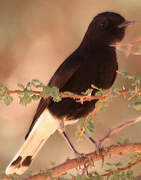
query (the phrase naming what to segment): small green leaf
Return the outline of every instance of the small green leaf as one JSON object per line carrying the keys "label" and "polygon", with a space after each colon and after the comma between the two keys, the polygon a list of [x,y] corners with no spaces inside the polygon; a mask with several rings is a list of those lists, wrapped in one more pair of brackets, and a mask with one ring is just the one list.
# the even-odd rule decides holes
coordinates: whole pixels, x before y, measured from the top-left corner
{"label": "small green leaf", "polygon": [[40,84],[35,85],[36,88],[42,88],[44,86],[41,82]]}
{"label": "small green leaf", "polygon": [[31,87],[31,82],[28,82],[26,86],[27,87]]}
{"label": "small green leaf", "polygon": [[25,87],[22,94],[19,94],[20,103],[19,101],[19,103],[26,106],[27,104],[31,103],[32,99],[32,97],[33,91],[26,88]]}
{"label": "small green leaf", "polygon": [[120,162],[118,162],[113,164],[117,167],[118,167],[122,165],[122,163]]}
{"label": "small green leaf", "polygon": [[113,166],[113,164],[108,162],[107,161],[106,165],[111,166]]}
{"label": "small green leaf", "polygon": [[120,145],[129,143],[129,138],[124,138],[124,139],[120,137],[120,140],[116,143]]}
{"label": "small green leaf", "polygon": [[7,90],[8,88],[2,84],[0,82],[0,89]]}
{"label": "small green leaf", "polygon": [[74,93],[68,91],[64,91],[63,94],[70,95],[74,95]]}
{"label": "small green leaf", "polygon": [[38,95],[34,94],[33,96],[32,94],[32,99],[35,100],[39,100],[41,98],[40,95]]}
{"label": "small green leaf", "polygon": [[86,127],[85,132],[88,137],[92,136],[91,135],[91,133],[93,133],[95,129],[93,122],[89,121],[88,120]]}
{"label": "small green leaf", "polygon": [[131,79],[133,80],[135,77],[135,76],[127,72],[121,71],[117,71],[118,73],[126,78]]}
{"label": "small green leaf", "polygon": [[4,95],[0,93],[0,99],[1,101]]}
{"label": "small green leaf", "polygon": [[82,92],[82,95],[89,96],[91,96],[93,89],[89,89],[84,92]]}
{"label": "small green leaf", "polygon": [[3,177],[6,177],[6,175],[4,171],[4,169],[3,171],[0,167],[0,179],[6,179]]}
{"label": "small green leaf", "polygon": [[134,102],[130,104],[129,103],[129,107],[133,107],[134,109],[138,111],[141,110],[141,101],[138,101]]}
{"label": "small green leaf", "polygon": [[109,93],[111,93],[113,97],[116,97],[120,95],[119,92],[119,91],[123,90],[122,89],[114,87],[112,87],[109,91]]}
{"label": "small green leaf", "polygon": [[32,82],[39,83],[41,82],[37,79],[32,79],[31,83]]}
{"label": "small green leaf", "polygon": [[4,102],[6,105],[10,105],[12,103],[13,99],[10,95],[6,94],[5,93],[4,99],[3,97]]}
{"label": "small green leaf", "polygon": [[81,118],[78,120],[78,124],[81,126],[83,126],[85,122],[85,118]]}
{"label": "small green leaf", "polygon": [[34,79],[31,81],[31,85],[36,88],[39,88],[44,87],[43,83],[41,83],[38,79]]}
{"label": "small green leaf", "polygon": [[24,97],[19,97],[20,99],[20,104],[24,105],[25,106],[28,104],[30,104],[32,100],[32,97],[28,96],[22,96]]}
{"label": "small green leaf", "polygon": [[22,89],[24,89],[25,88],[23,84],[19,83],[16,85]]}

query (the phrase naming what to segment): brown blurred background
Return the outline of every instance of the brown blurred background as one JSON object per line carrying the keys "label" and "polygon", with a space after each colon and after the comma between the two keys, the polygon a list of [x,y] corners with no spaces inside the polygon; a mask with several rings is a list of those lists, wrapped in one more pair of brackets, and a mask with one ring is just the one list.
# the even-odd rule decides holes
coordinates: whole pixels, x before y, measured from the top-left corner
{"label": "brown blurred background", "polygon": [[[94,0],[72,0],[68,1],[64,0],[28,0],[23,1],[15,0],[4,0],[0,2],[0,83],[3,83],[13,90],[17,88],[17,83],[25,83],[34,78],[40,79],[41,81],[46,83],[59,65],[79,44],[92,18],[98,13],[105,11],[114,11],[119,13],[129,20],[137,20],[139,23],[128,28],[124,41],[127,42],[141,37],[141,1],[139,0],[120,0],[116,1],[110,0],[107,1],[103,0],[98,1]],[[18,98],[14,96],[14,102],[8,107],[1,103],[0,104],[0,168],[4,169],[20,147],[24,140],[24,137],[31,122],[32,118],[37,106],[35,102],[25,107],[19,105]],[[124,121],[136,118],[139,114],[139,113],[128,107],[128,101],[121,98],[115,98],[104,111],[103,111],[96,116],[95,121],[96,130],[94,136],[96,140],[103,137],[110,128],[115,126]],[[58,163],[62,162],[68,157],[73,157],[73,154],[62,137],[57,132],[50,138],[34,162],[31,167],[33,171],[50,167],[52,162]],[[118,56],[119,68],[134,74],[141,76],[141,56],[130,55],[127,59],[124,53],[118,51]],[[114,143],[118,141],[120,137],[124,138],[129,137],[131,142],[140,142],[141,137],[140,133],[141,125],[137,124],[123,130],[114,136],[110,143]],[[74,144],[79,151],[84,153],[93,151],[94,146],[85,139],[79,142],[71,131],[76,128],[68,126],[67,131]],[[115,84],[120,87],[124,84],[127,87],[129,83],[125,79],[118,77]],[[140,169],[139,165],[135,168],[135,174],[139,174]]]}

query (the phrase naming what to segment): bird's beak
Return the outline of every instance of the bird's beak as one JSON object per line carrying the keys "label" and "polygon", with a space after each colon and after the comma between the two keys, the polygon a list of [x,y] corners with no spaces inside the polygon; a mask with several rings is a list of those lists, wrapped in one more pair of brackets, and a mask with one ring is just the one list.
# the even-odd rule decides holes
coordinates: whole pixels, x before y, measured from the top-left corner
{"label": "bird's beak", "polygon": [[138,23],[135,21],[126,21],[122,23],[117,26],[118,28],[122,28],[127,26],[131,24]]}

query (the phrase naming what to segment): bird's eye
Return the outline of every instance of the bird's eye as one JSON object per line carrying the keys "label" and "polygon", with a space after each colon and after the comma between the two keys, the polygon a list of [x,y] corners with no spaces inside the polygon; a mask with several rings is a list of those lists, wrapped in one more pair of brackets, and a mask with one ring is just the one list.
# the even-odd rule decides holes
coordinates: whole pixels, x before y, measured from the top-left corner
{"label": "bird's eye", "polygon": [[99,24],[99,28],[103,30],[107,28],[109,25],[109,21],[107,20],[102,20]]}

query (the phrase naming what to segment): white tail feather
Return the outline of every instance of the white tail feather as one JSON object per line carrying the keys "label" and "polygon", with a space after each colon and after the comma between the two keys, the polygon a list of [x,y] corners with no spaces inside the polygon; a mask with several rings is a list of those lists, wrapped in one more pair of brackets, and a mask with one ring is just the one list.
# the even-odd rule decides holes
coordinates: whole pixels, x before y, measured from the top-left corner
{"label": "white tail feather", "polygon": [[52,116],[48,110],[45,110],[38,119],[28,137],[25,141],[21,148],[10,163],[6,169],[6,174],[11,174],[15,173],[20,175],[24,173],[29,167],[29,166],[46,141],[59,127],[59,121]]}

